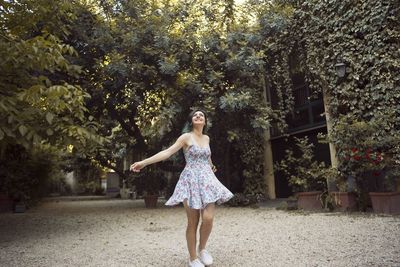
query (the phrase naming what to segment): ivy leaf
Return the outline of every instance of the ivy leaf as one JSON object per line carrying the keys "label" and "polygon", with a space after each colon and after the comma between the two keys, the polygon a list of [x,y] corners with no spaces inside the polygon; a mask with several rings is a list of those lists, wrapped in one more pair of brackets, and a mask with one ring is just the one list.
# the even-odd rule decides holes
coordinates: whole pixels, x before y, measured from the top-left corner
{"label": "ivy leaf", "polygon": [[23,136],[25,136],[25,134],[26,134],[28,130],[26,126],[22,125],[20,125],[18,129],[19,129],[20,134]]}
{"label": "ivy leaf", "polygon": [[54,114],[49,112],[46,114],[46,119],[49,124],[52,124],[52,122],[54,118]]}

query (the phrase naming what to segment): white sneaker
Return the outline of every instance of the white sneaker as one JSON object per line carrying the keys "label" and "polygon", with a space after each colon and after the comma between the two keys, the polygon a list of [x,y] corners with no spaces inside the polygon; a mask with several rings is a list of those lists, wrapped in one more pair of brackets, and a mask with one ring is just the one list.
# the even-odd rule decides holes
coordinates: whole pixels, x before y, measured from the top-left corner
{"label": "white sneaker", "polygon": [[204,250],[201,250],[199,254],[200,254],[200,259],[203,264],[209,266],[207,265],[211,265],[213,263],[213,259],[211,255],[209,254],[207,250],[203,249]]}
{"label": "white sneaker", "polygon": [[198,259],[196,259],[192,261],[191,262],[189,258],[189,265],[187,266],[192,267],[205,267],[203,263],[197,258]]}

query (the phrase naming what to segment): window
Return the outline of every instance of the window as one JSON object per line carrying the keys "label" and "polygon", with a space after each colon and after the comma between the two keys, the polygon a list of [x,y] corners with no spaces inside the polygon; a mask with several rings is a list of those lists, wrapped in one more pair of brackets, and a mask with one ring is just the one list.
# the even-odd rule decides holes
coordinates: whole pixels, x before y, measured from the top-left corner
{"label": "window", "polygon": [[[298,73],[292,80],[294,84],[293,96],[294,98],[294,111],[286,117],[286,121],[288,124],[288,133],[292,133],[301,130],[305,130],[314,128],[319,126],[323,126],[327,123],[324,115],[323,117],[324,110],[324,106],[323,101],[322,94],[318,94],[316,97],[312,97],[310,93],[310,89],[305,82],[304,78],[301,78]],[[278,99],[276,96],[276,92],[272,90],[271,95],[272,95],[271,102],[272,108],[276,108]],[[282,133],[278,131],[276,125],[273,124],[271,131],[271,136],[276,137],[282,135]]]}

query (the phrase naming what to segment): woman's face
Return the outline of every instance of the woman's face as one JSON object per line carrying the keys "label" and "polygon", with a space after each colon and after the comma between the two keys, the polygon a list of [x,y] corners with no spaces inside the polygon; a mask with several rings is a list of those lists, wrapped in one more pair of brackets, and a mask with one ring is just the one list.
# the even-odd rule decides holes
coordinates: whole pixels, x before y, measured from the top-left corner
{"label": "woman's face", "polygon": [[192,124],[195,125],[205,125],[206,119],[204,113],[200,111],[196,111],[193,115],[192,120]]}

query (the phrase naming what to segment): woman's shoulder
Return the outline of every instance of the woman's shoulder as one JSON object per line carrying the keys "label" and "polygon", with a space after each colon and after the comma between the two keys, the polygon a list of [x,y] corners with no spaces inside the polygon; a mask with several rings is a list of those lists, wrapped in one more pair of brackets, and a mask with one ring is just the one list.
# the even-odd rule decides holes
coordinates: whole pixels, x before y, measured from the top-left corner
{"label": "woman's shoulder", "polygon": [[183,133],[183,135],[182,133],[178,139],[181,143],[183,147],[184,151],[191,145],[191,137],[190,133]]}
{"label": "woman's shoulder", "polygon": [[179,138],[189,138],[191,136],[190,132],[186,132],[186,133],[181,134]]}
{"label": "woman's shoulder", "polygon": [[185,143],[189,140],[191,136],[190,133],[184,133],[180,135],[178,139],[179,140],[184,141]]}

